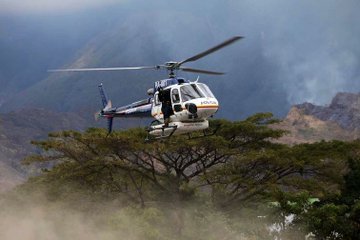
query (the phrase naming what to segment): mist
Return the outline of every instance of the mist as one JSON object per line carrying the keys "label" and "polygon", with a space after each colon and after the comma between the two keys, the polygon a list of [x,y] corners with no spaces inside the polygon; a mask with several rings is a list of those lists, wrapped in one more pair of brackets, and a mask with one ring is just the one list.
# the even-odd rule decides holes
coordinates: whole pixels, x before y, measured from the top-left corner
{"label": "mist", "polygon": [[260,204],[255,208],[241,207],[241,211],[237,209],[237,216],[230,216],[231,214],[216,208],[207,202],[192,201],[180,206],[172,205],[168,203],[151,203],[145,208],[141,208],[134,205],[127,205],[121,202],[121,197],[115,200],[92,197],[80,194],[75,190],[71,193],[64,192],[57,200],[38,189],[26,194],[17,191],[13,191],[0,195],[0,206],[2,210],[0,214],[0,238],[4,240],[13,240],[17,239],[30,240],[49,240],[66,239],[89,240],[102,239],[106,240],[121,239],[137,240],[152,239],[232,239],[240,240],[255,239],[277,239],[281,236],[285,239],[301,239],[298,231],[288,230],[283,236],[275,230],[274,222],[281,220],[276,218],[275,210]]}

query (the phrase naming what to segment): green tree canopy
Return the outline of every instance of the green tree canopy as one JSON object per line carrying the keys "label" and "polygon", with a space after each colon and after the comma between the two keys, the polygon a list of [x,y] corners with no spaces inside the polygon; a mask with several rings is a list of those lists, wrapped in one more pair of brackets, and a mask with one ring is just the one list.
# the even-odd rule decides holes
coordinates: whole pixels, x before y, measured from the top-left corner
{"label": "green tree canopy", "polygon": [[[26,158],[23,163],[36,165],[43,168],[43,172],[30,180],[26,187],[43,187],[51,199],[71,198],[75,193],[81,192],[92,199],[96,197],[108,199],[120,199],[123,206],[137,205],[143,207],[155,206],[159,202],[164,206],[173,207],[176,211],[189,202],[198,201],[210,202],[230,216],[235,217],[243,212],[244,207],[264,205],[275,202],[279,205],[278,214],[274,214],[273,221],[280,223],[289,214],[295,214],[293,223],[288,226],[284,223],[282,230],[285,235],[286,229],[306,233],[311,231],[318,236],[327,237],[338,234],[346,236],[341,230],[353,226],[358,226],[359,207],[358,160],[348,161],[349,157],[358,156],[359,142],[324,141],[311,144],[302,144],[291,146],[274,141],[287,132],[268,126],[277,121],[268,113],[260,113],[241,121],[212,120],[210,126],[213,130],[217,129],[214,135],[201,138],[189,138],[185,136],[174,136],[168,139],[146,142],[146,131],[139,128],[113,132],[109,136],[104,129],[89,129],[82,133],[75,131],[66,131],[50,134],[47,140],[32,142],[40,149],[39,153]],[[185,225],[179,212],[174,225],[180,229]],[[309,203],[309,199],[318,198],[320,203]],[[349,232],[353,230],[343,230]]]}

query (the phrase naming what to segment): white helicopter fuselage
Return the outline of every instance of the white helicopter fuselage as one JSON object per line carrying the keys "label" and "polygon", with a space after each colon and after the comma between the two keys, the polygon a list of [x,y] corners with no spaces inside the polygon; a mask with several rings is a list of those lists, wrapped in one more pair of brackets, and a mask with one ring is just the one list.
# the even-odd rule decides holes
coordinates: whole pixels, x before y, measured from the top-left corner
{"label": "white helicopter fuselage", "polygon": [[163,128],[164,118],[162,111],[162,103],[159,101],[158,96],[159,92],[157,91],[154,95],[152,106],[151,115],[156,119],[158,124],[152,126],[153,130],[149,134],[160,136],[172,131],[175,127],[174,135],[182,134],[195,131],[207,129],[209,127],[208,118],[213,116],[218,111],[219,105],[218,101],[207,86],[203,83],[191,82],[189,83],[184,83],[176,85],[172,85],[165,88],[163,90],[170,94],[171,102],[173,113],[170,117],[170,128],[166,129]]}

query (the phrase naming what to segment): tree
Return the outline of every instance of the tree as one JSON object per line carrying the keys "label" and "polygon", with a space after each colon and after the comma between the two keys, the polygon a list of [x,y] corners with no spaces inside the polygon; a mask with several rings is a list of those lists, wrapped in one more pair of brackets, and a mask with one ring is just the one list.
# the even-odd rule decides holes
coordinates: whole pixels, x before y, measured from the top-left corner
{"label": "tree", "polygon": [[[181,234],[184,223],[184,216],[181,210],[191,200],[201,199],[200,195],[209,200],[232,218],[241,214],[244,206],[257,206],[276,201],[280,203],[280,217],[276,221],[282,221],[286,214],[297,214],[294,223],[306,224],[306,213],[312,207],[306,202],[309,197],[324,199],[332,192],[340,193],[340,189],[347,164],[345,160],[348,153],[358,149],[358,143],[346,143],[337,141],[289,146],[271,141],[280,137],[286,132],[270,128],[270,124],[276,122],[271,114],[261,113],[250,117],[243,121],[212,120],[211,129],[221,126],[214,135],[203,138],[190,139],[186,136],[175,136],[168,139],[148,143],[144,141],[147,133],[142,129],[132,129],[124,131],[116,131],[109,135],[103,129],[89,129],[85,132],[67,131],[49,134],[48,140],[32,142],[43,151],[29,157],[23,162],[37,164],[44,169],[43,174],[33,179],[30,184],[42,184],[53,199],[65,198],[81,190],[87,196],[109,199],[120,199],[123,206],[136,204],[142,207],[154,206],[161,201],[163,207],[174,209],[173,225],[176,233]],[[341,208],[323,208],[326,213],[338,214],[348,211]],[[296,229],[293,224],[287,229]],[[304,230],[302,226],[295,230]]]}
{"label": "tree", "polygon": [[344,183],[342,187],[340,195],[331,195],[323,199],[307,212],[304,217],[308,225],[310,230],[314,232],[319,237],[323,239],[360,239],[360,171],[360,159],[352,157],[348,161],[348,171],[344,178]]}
{"label": "tree", "polygon": [[[40,163],[47,167],[42,179],[50,185],[51,193],[56,197],[66,197],[64,190],[69,186],[74,185],[90,193],[106,195],[115,198],[120,196],[124,198],[123,203],[130,202],[135,202],[144,207],[149,203],[160,201],[175,209],[175,225],[180,233],[183,225],[182,208],[187,201],[194,198],[197,189],[211,187],[212,183],[207,176],[210,171],[230,162],[237,156],[266,145],[272,145],[269,139],[280,137],[284,131],[267,128],[267,125],[275,121],[270,114],[257,114],[243,121],[233,122],[222,120],[211,121],[211,127],[215,128],[220,124],[221,128],[215,135],[204,138],[189,139],[185,136],[173,137],[164,141],[158,141],[150,143],[145,142],[145,131],[141,129],[135,129],[115,132],[108,136],[104,130],[96,129],[90,129],[83,133],[72,131],[66,131],[50,134],[48,140],[32,142],[44,151],[40,154],[36,154],[25,159],[25,163]],[[60,194],[56,194],[56,189],[59,189]],[[70,196],[72,191],[66,191]]]}
{"label": "tree", "polygon": [[94,191],[117,192],[126,195],[129,199],[134,200],[144,206],[146,201],[152,201],[163,197],[170,198],[170,202],[179,202],[192,196],[197,188],[210,183],[207,177],[209,170],[225,164],[235,156],[244,154],[251,149],[258,148],[270,144],[269,139],[280,137],[284,131],[271,129],[266,126],[274,121],[271,114],[257,114],[243,121],[233,123],[223,120],[212,121],[212,127],[221,124],[221,129],[213,136],[204,138],[190,139],[184,136],[174,137],[166,140],[149,143],[144,142],[145,131],[137,129],[115,132],[109,136],[101,129],[89,129],[84,134],[74,131],[67,131],[50,134],[48,140],[42,141],[36,141],[32,143],[45,151],[41,154],[28,157],[24,162],[29,163],[51,163],[50,166],[56,165],[46,173],[49,179],[57,180],[61,179],[80,183],[87,186]]}
{"label": "tree", "polygon": [[[312,182],[313,187],[300,188],[295,191],[279,191],[274,195],[280,205],[281,210],[278,213],[283,217],[294,213],[292,223],[282,232],[293,231],[298,231],[305,235],[310,232],[314,234],[318,239],[359,239],[360,214],[359,206],[360,193],[358,184],[360,168],[358,152],[360,146],[358,141],[348,142],[332,141],[334,142],[322,142],[295,146],[294,149],[301,149],[302,155],[305,159],[309,158],[318,159],[320,164],[309,173],[316,181]],[[320,191],[312,191],[312,189],[316,189]]]}

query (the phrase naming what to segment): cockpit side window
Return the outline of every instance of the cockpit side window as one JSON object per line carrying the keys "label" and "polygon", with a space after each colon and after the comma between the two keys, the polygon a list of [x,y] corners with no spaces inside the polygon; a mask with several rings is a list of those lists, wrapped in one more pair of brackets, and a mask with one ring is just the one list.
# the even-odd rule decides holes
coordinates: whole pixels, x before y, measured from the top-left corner
{"label": "cockpit side window", "polygon": [[180,90],[182,99],[184,102],[187,101],[198,98],[201,98],[205,96],[199,90],[194,83],[190,85],[186,85],[181,87]]}
{"label": "cockpit side window", "polygon": [[178,103],[180,102],[180,98],[178,89],[173,89],[172,92],[172,102],[174,103]]}
{"label": "cockpit side window", "polygon": [[196,92],[199,96],[204,97],[204,95],[201,91],[201,90],[198,89],[197,85],[193,84],[191,84],[191,85],[194,90],[195,92],[196,90]]}
{"label": "cockpit side window", "polygon": [[214,95],[213,94],[207,85],[203,84],[197,84],[197,85],[205,95],[207,97],[214,98]]}

